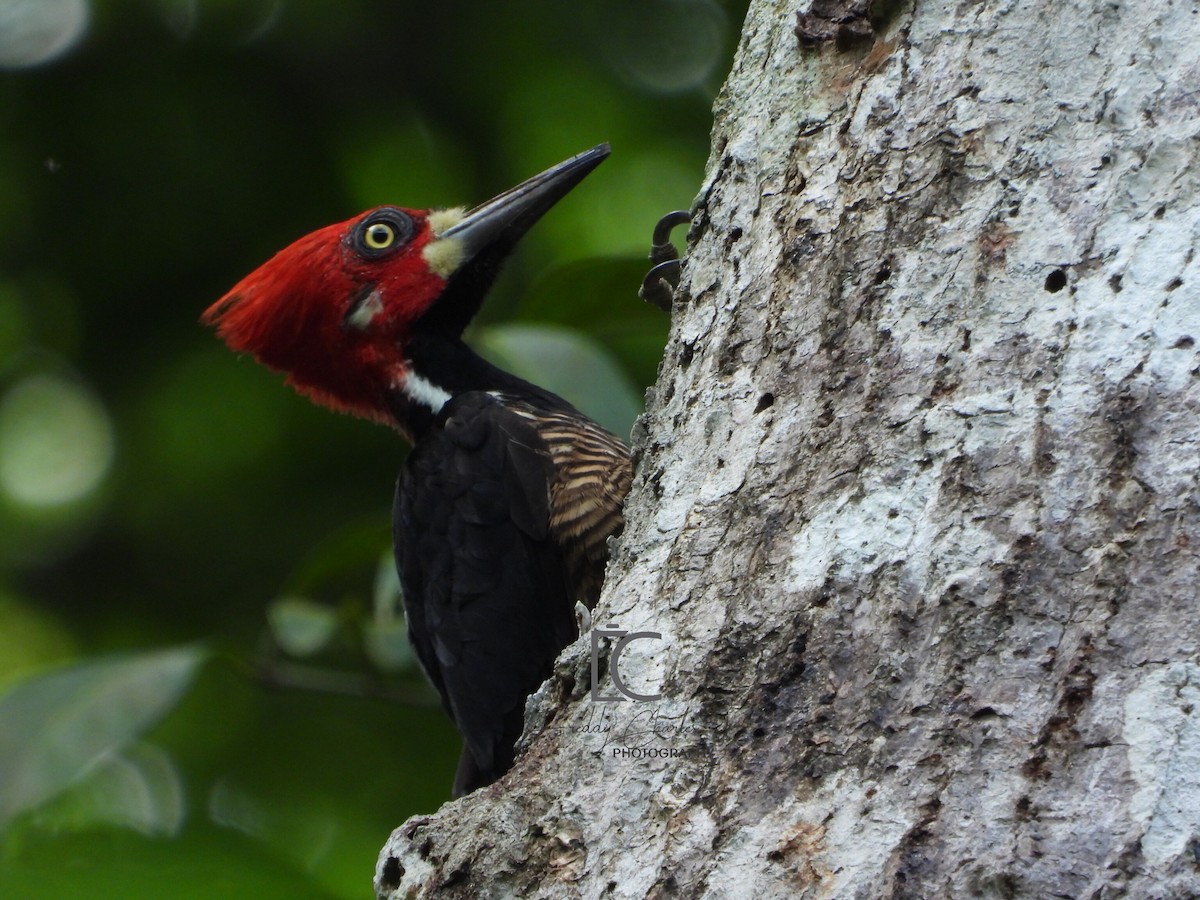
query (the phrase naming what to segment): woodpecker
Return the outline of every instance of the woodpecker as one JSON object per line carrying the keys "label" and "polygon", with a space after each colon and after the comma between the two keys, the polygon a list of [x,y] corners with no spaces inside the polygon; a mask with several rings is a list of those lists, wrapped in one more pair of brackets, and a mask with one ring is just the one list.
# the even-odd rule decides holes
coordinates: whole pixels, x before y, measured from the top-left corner
{"label": "woodpecker", "polygon": [[527,697],[550,675],[557,654],[576,637],[576,604],[591,608],[599,595],[609,538],[623,526],[622,505],[632,478],[627,446],[560,397],[487,363],[461,338],[510,251],[529,228],[610,154],[604,143],[538,174],[472,210],[378,207],[300,238],[234,286],[202,315],[229,347],[287,375],[287,383],[320,405],[390,425],[412,445],[397,482],[393,510],[393,541],[411,643],[464,742],[452,792],[457,797],[496,780],[512,766]]}

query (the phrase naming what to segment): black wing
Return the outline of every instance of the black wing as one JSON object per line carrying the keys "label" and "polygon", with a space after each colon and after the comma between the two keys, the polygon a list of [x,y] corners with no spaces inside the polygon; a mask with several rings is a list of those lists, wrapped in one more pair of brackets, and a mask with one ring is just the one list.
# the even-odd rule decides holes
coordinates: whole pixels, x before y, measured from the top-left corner
{"label": "black wing", "polygon": [[487,393],[473,392],[454,397],[441,412],[440,421],[415,447],[399,480],[394,511],[394,546],[413,646],[464,739],[464,752],[455,783],[456,796],[495,780],[512,765],[513,745],[520,734],[526,698],[550,675],[555,657],[575,636],[574,598],[570,595],[562,552],[550,535],[550,493],[555,470],[548,448],[532,424]]}

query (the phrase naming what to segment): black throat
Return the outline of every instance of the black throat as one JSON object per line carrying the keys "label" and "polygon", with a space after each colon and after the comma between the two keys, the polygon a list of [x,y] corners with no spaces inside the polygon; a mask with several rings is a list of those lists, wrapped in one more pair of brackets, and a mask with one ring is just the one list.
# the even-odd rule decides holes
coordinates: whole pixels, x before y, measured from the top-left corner
{"label": "black throat", "polygon": [[436,328],[425,328],[414,332],[404,347],[410,373],[407,386],[398,385],[388,393],[389,407],[402,432],[414,443],[436,426],[445,403],[462,394],[475,391],[495,392],[516,397],[537,409],[573,409],[566,401],[491,364],[480,356],[458,337]]}

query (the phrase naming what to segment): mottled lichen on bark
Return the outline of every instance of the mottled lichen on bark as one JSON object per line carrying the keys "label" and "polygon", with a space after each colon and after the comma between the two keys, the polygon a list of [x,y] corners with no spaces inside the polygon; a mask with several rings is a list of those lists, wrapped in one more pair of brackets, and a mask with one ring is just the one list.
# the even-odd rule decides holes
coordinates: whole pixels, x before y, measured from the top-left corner
{"label": "mottled lichen on bark", "polygon": [[694,727],[678,742],[692,757],[622,764],[587,732],[586,641],[566,651],[559,678],[535,698],[530,750],[501,784],[445,808],[420,827],[421,842],[398,831],[380,861],[399,893],[442,885],[448,895],[635,896],[1096,896],[1200,893],[1200,735],[1197,693],[1200,496],[1197,474],[1200,188],[1200,69],[1187,49],[1200,45],[1200,20],[1181,4],[1108,5],[1062,2],[903,5],[867,47],[804,49],[796,39],[792,4],[754,2],[733,72],[718,102],[713,151],[665,363],[643,424],[637,480],[598,616],[626,628],[662,631],[667,650],[630,653],[630,676],[663,689],[659,712]]}

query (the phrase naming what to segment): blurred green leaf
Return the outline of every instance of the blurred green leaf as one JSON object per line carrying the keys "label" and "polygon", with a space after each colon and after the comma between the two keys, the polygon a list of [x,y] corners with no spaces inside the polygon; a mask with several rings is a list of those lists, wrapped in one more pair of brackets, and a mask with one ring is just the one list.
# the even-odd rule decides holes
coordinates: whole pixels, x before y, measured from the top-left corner
{"label": "blurred green leaf", "polygon": [[149,836],[172,836],[178,833],[185,819],[186,803],[183,781],[171,756],[155,745],[140,743],[131,746],[118,755],[105,759],[89,775],[38,812],[37,824],[57,830],[80,830],[100,825],[110,825],[132,829]]}
{"label": "blurred green leaf", "polygon": [[29,678],[10,687],[0,699],[0,828],[21,812],[37,807],[79,780],[136,739],[181,699],[207,653],[201,648],[193,646],[73,665]]}
{"label": "blurred green leaf", "polygon": [[276,642],[288,654],[298,657],[311,656],[326,646],[338,628],[339,619],[336,611],[324,605],[299,597],[286,597],[274,601],[269,607],[267,613],[268,622]]}
{"label": "blurred green leaf", "polygon": [[371,662],[382,671],[392,673],[415,669],[416,661],[408,636],[406,621],[402,619],[395,619],[388,621],[371,621],[364,626],[364,648]]}
{"label": "blurred green leaf", "polygon": [[317,867],[329,850],[338,825],[328,812],[301,808],[282,809],[277,799],[274,803],[265,802],[244,786],[223,779],[215,785],[209,795],[209,814],[213,822],[224,827],[231,828],[268,843],[276,850],[309,871]]}
{"label": "blurred green leaf", "polygon": [[514,324],[493,326],[476,331],[473,341],[477,349],[492,362],[525,379],[558,394],[619,436],[627,436],[642,407],[640,395],[606,349],[596,341],[574,330],[557,326]]}
{"label": "blurred green leaf", "polygon": [[[565,325],[585,332],[601,342],[617,358],[640,389],[654,383],[670,326],[670,317],[639,298],[636,294],[651,264],[644,255],[636,258],[598,258],[557,266],[538,279],[522,297],[518,313],[524,319]],[[645,246],[648,251],[653,222],[644,227]],[[682,249],[683,228],[676,232],[677,245]]]}
{"label": "blurred green leaf", "polygon": [[393,554],[390,550],[381,556],[377,565],[373,597],[373,606],[374,616],[377,621],[388,621],[403,616],[402,603],[402,589]]}
{"label": "blurred green leaf", "polygon": [[392,673],[416,669],[416,659],[408,637],[407,625],[402,606],[402,590],[392,553],[388,552],[381,557],[376,572],[373,608],[373,615],[363,626],[364,650],[371,661],[380,671]]}

